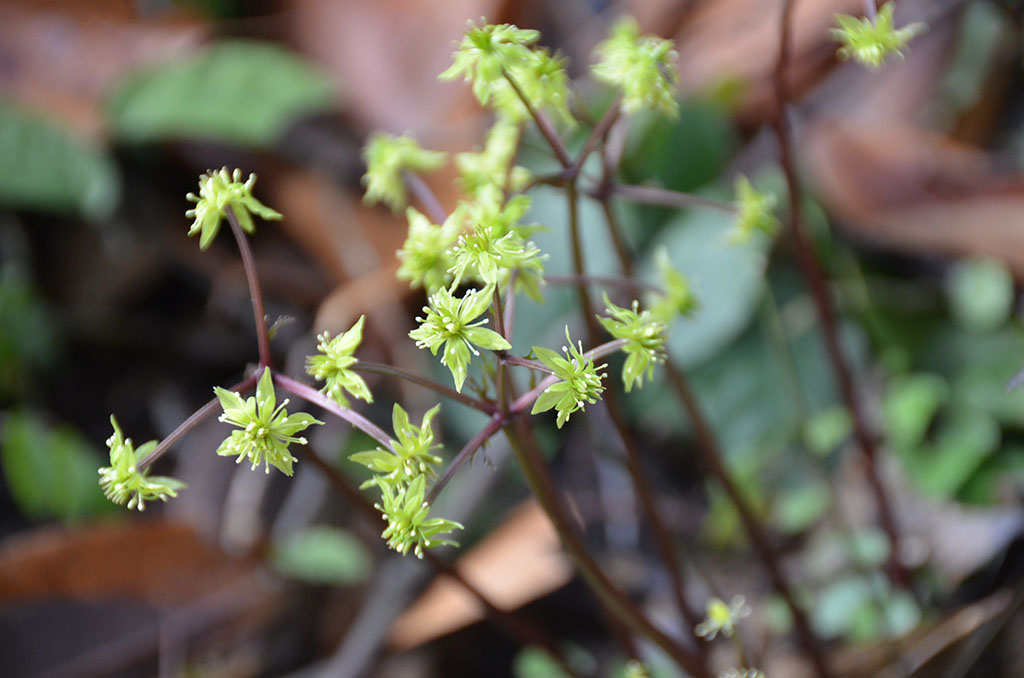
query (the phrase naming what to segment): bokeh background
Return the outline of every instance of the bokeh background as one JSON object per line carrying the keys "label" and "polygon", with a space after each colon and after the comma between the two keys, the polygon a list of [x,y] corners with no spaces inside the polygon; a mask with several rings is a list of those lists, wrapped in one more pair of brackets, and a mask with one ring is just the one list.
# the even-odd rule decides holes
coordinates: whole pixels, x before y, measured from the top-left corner
{"label": "bokeh background", "polygon": [[[620,178],[728,200],[738,172],[785,199],[772,122],[779,0],[341,1],[3,0],[0,7],[0,672],[4,676],[558,676],[560,670],[523,634],[510,633],[426,564],[389,553],[377,537],[382,524],[367,519],[308,462],[291,478],[253,473],[213,454],[227,428],[211,420],[190,434],[157,468],[189,483],[178,499],[135,516],[105,501],[96,483],[112,412],[136,443],[164,436],[257,358],[246,282],[233,243],[223,237],[205,254],[188,238],[185,196],[203,170],[228,166],[258,173],[256,196],[286,215],[252,237],[280,368],[297,376],[319,330],[337,332],[368,315],[362,358],[448,378],[407,336],[424,298],[393,278],[406,220],[361,204],[362,144],[371,131],[410,132],[426,147],[457,153],[479,147],[490,120],[463,84],[437,81],[469,19],[540,28],[543,42],[567,56],[582,117],[611,96],[587,76],[592,50],[622,13],[634,14],[644,31],[675,39],[679,53],[681,114],[676,121],[641,115],[632,119]],[[1006,389],[1024,362],[1015,280],[1024,273],[1024,72],[1021,3],[1014,0],[899,0],[896,23],[927,22],[905,56],[875,72],[835,59],[834,14],[862,12],[860,0],[803,0],[794,10],[790,113],[811,232],[840,314],[842,335],[881,454],[916,584],[910,592],[892,590],[880,572],[888,556],[824,349],[818,319],[786,233],[741,249],[725,243],[729,215],[618,204],[641,272],[661,245],[693,283],[702,308],[675,328],[669,351],[688,371],[736,476],[772,531],[839,676],[1024,676],[1020,535],[1024,478],[1024,391]],[[504,609],[519,610],[531,633],[564,650],[581,675],[621,676],[624,655],[513,465],[498,437],[444,491],[439,513],[466,523],[462,549],[442,553]],[[762,566],[751,557],[733,510],[693,460],[690,431],[662,377],[627,399],[632,430],[655,482],[655,499],[685,560],[693,604],[742,593],[755,609],[741,633],[771,678],[808,675]],[[685,635],[604,409],[594,406],[559,433],[548,420],[537,430],[592,549],[628,592],[673,634]],[[520,312],[515,350],[559,342],[562,325],[581,323],[568,290],[551,287],[546,305]],[[549,227],[537,237],[553,275],[570,271],[564,200],[542,187],[526,220]],[[373,444],[334,421],[311,437],[314,453],[358,484],[362,474],[344,456]],[[375,403],[363,412],[384,426],[396,400],[418,419],[435,401],[430,393],[374,376]],[[481,426],[481,416],[448,402],[439,421],[447,459]],[[596,204],[582,203],[588,257],[596,272],[617,273]],[[519,162],[539,172],[552,166],[539,136],[529,133]],[[426,179],[448,209],[459,199],[448,168]],[[657,676],[677,676],[654,651],[641,646]],[[578,145],[588,130],[566,133]]]}

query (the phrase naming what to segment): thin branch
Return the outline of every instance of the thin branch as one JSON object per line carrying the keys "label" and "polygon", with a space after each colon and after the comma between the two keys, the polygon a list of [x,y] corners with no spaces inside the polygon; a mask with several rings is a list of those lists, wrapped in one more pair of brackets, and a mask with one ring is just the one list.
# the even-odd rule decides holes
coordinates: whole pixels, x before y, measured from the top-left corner
{"label": "thin branch", "polygon": [[791,16],[795,0],[785,0],[781,17],[780,40],[774,82],[777,101],[777,112],[773,123],[779,143],[782,168],[787,180],[790,209],[791,233],[801,271],[810,290],[820,319],[829,357],[843,400],[853,419],[855,436],[862,453],[868,482],[874,495],[880,522],[890,541],[889,575],[894,585],[907,587],[909,577],[900,559],[901,542],[899,530],[888,493],[882,481],[878,467],[876,442],[870,431],[854,385],[852,375],[840,344],[835,314],[824,275],[812,248],[803,223],[801,192],[786,111],[791,95],[787,78],[790,48]]}
{"label": "thin branch", "polygon": [[584,143],[574,162],[570,171],[574,177],[579,173],[587,159],[600,142],[604,140],[609,131],[621,113],[622,92],[620,90],[609,105],[603,116]]}
{"label": "thin branch", "polygon": [[505,419],[500,413],[494,415],[491,419],[456,455],[442,474],[431,488],[426,501],[431,504],[447,484],[461,465],[494,434],[501,429]]}
{"label": "thin branch", "polygon": [[259,285],[254,259],[247,238],[234,213],[233,208],[228,208],[225,212],[233,234],[238,246],[246,277],[250,296],[252,303],[258,346],[260,366],[269,366],[271,362],[271,356],[269,340],[266,323],[266,316],[263,299]]}
{"label": "thin branch", "polygon": [[511,365],[521,366],[533,370],[542,372],[552,376],[556,373],[553,370],[540,362],[505,353],[500,356],[502,362]]}
{"label": "thin branch", "polygon": [[433,224],[442,224],[448,216],[432,189],[419,174],[403,169],[402,176],[404,182]]}
{"label": "thin branch", "polygon": [[[153,464],[185,435],[197,425],[211,416],[220,408],[220,402],[218,398],[214,397],[191,415],[167,436],[161,440],[157,446],[143,459],[138,464],[139,471],[145,470]],[[254,374],[226,390],[240,392],[250,389],[255,385],[258,379],[258,374]]]}
{"label": "thin branch", "polygon": [[391,437],[372,422],[359,413],[351,409],[341,406],[314,388],[278,373],[273,373],[273,379],[275,384],[284,390],[311,403],[319,406],[346,421],[380,443],[386,449],[393,452],[391,445]]}
{"label": "thin branch", "polygon": [[597,600],[608,609],[611,616],[623,622],[634,632],[651,640],[684,669],[695,676],[705,678],[710,675],[702,658],[691,650],[681,645],[654,626],[632,601],[619,590],[589,552],[574,528],[564,504],[557,490],[525,420],[517,417],[505,431],[517,460],[531,489],[552,521],[564,547],[580,573],[597,596]]}
{"label": "thin branch", "polygon": [[361,361],[352,364],[351,369],[362,372],[379,374],[396,378],[415,384],[489,415],[494,413],[495,407],[490,403],[459,392],[436,381],[405,369],[383,364]]}
{"label": "thin branch", "polygon": [[654,205],[678,209],[699,208],[707,208],[719,210],[731,213],[736,213],[737,209],[733,203],[712,199],[697,195],[650,186],[611,183],[606,188],[587,191],[588,195],[597,199],[602,199],[604,192],[616,197],[635,203]]}
{"label": "thin branch", "polygon": [[863,0],[863,4],[865,9],[865,14],[868,19],[873,23],[877,23],[877,11],[876,0]]}
{"label": "thin branch", "polygon": [[549,119],[533,106],[509,72],[503,68],[503,75],[524,105],[537,126],[539,131],[553,151],[560,165],[568,170],[573,164],[566,147],[554,128]]}

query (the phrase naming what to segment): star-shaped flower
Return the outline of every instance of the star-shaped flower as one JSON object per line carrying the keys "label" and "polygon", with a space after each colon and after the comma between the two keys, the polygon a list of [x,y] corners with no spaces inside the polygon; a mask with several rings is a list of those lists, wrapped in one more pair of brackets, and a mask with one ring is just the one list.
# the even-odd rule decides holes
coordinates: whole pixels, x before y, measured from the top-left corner
{"label": "star-shaped flower", "polygon": [[262,461],[268,474],[271,465],[290,477],[293,473],[292,466],[297,459],[291,455],[288,447],[291,443],[306,444],[306,438],[294,436],[309,426],[322,423],[306,413],[288,414],[285,409],[288,399],[277,405],[269,366],[264,371],[257,385],[256,395],[243,400],[240,394],[218,387],[213,388],[224,410],[218,420],[239,427],[217,448],[217,454],[223,456],[237,456],[236,464],[248,458],[254,470]]}
{"label": "star-shaped flower", "polygon": [[561,428],[573,412],[585,409],[585,403],[593,404],[599,399],[604,388],[602,383],[604,364],[598,366],[583,354],[582,344],[573,344],[567,326],[565,331],[568,345],[562,347],[565,358],[549,348],[533,346],[534,353],[560,380],[543,391],[534,403],[531,414],[547,411],[553,408],[558,412],[556,421],[557,427]]}
{"label": "star-shaped flower", "polygon": [[361,316],[353,327],[332,339],[327,331],[318,336],[318,354],[306,357],[306,371],[317,381],[325,381],[321,391],[333,400],[344,407],[348,407],[349,403],[345,395],[346,391],[353,396],[369,403],[373,401],[370,391],[362,377],[350,368],[359,360],[352,355],[361,342],[365,316]]}
{"label": "star-shaped flower", "polygon": [[226,166],[220,171],[209,170],[199,178],[199,196],[189,192],[186,197],[190,201],[196,203],[195,208],[188,210],[186,216],[193,217],[194,221],[188,232],[189,237],[200,233],[200,250],[206,250],[218,233],[222,220],[230,208],[244,232],[253,233],[255,229],[251,214],[255,213],[265,220],[278,220],[282,218],[281,214],[258,201],[251,193],[256,180],[256,174],[250,174],[244,184],[241,180],[241,169],[235,169],[230,175]]}
{"label": "star-shaped flower", "polygon": [[156,476],[148,477],[148,471],[138,471],[138,462],[144,458],[157,446],[157,441],[150,441],[135,449],[130,439],[125,439],[115,417],[111,416],[110,420],[115,433],[105,442],[110,451],[110,466],[99,468],[101,488],[108,499],[115,503],[143,511],[145,507],[145,502],[158,499],[165,502],[168,497],[177,497],[177,491],[184,488],[185,484],[173,478]]}
{"label": "star-shaped flower", "polygon": [[854,59],[871,69],[876,70],[882,66],[889,55],[893,54],[902,57],[901,51],[912,38],[926,30],[926,25],[919,22],[913,23],[899,29],[895,28],[893,19],[894,5],[888,1],[878,11],[874,21],[869,18],[859,18],[848,15],[835,15],[840,27],[831,29],[833,36],[844,45],[837,51],[841,59]]}
{"label": "star-shaped flower", "polygon": [[429,518],[429,504],[424,500],[426,475],[418,475],[407,487],[385,483],[378,484],[382,494],[381,501],[374,506],[383,513],[383,517],[388,523],[388,527],[380,535],[386,540],[389,547],[404,555],[411,549],[418,558],[422,558],[424,549],[432,548],[443,545],[457,546],[456,542],[439,536],[457,529],[464,529],[460,523],[442,518]]}
{"label": "star-shaped flower", "polygon": [[654,364],[663,361],[665,356],[665,338],[664,333],[666,325],[648,311],[639,312],[639,302],[634,300],[630,309],[619,307],[611,302],[605,294],[604,300],[609,317],[598,316],[598,320],[613,337],[628,341],[622,349],[627,355],[622,372],[623,383],[628,393],[634,385],[642,386],[645,372],[651,379]]}
{"label": "star-shaped flower", "polygon": [[431,171],[441,166],[446,157],[444,152],[423,149],[415,139],[408,135],[395,136],[380,131],[371,136],[364,148],[363,157],[367,170],[361,179],[366,188],[363,201],[368,204],[386,203],[393,211],[398,211],[407,205],[408,193],[402,172],[406,170],[417,172]]}
{"label": "star-shaped flower", "polygon": [[777,232],[780,222],[773,212],[777,201],[773,194],[757,191],[745,176],[741,175],[735,181],[736,206],[738,213],[730,238],[734,243],[741,244],[749,241],[755,233],[761,232],[771,236]]}
{"label": "star-shaped flower", "polygon": [[479,355],[478,347],[493,350],[506,350],[512,347],[499,333],[480,326],[487,323],[488,319],[476,320],[491,304],[494,285],[488,285],[482,290],[470,290],[461,299],[453,296],[450,290],[443,288],[431,295],[428,306],[422,307],[427,317],[416,317],[421,326],[410,332],[409,336],[416,340],[417,347],[430,349],[435,356],[443,345],[441,363],[451,370],[457,391],[460,391],[467,376],[467,368],[473,355]]}
{"label": "star-shaped flower", "polygon": [[434,444],[434,434],[432,430],[432,420],[440,410],[440,405],[433,407],[425,414],[419,427],[412,425],[406,412],[397,402],[393,408],[393,427],[396,437],[391,444],[393,452],[380,448],[350,455],[349,459],[365,466],[385,478],[374,478],[364,483],[364,487],[377,484],[381,481],[392,483],[408,483],[419,475],[433,476],[436,472],[435,467],[443,460],[432,452],[442,446]]}
{"label": "star-shaped flower", "polygon": [[678,115],[678,104],[675,98],[675,89],[679,79],[675,64],[677,54],[672,41],[649,35],[641,36],[636,21],[628,17],[619,21],[613,28],[609,38],[598,45],[595,52],[600,61],[591,68],[595,78],[622,91],[622,107],[630,113],[645,109],[657,110],[671,117]]}
{"label": "star-shaped flower", "polygon": [[750,615],[751,609],[746,603],[743,596],[736,595],[729,604],[716,597],[711,598],[707,604],[707,613],[705,619],[695,627],[695,631],[697,635],[711,641],[720,633],[730,639],[735,632],[735,627],[739,620]]}

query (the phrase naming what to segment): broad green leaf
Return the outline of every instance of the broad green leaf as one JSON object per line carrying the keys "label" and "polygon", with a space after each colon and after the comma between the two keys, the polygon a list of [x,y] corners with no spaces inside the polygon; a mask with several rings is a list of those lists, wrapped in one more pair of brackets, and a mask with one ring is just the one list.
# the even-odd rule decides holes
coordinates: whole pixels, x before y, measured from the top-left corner
{"label": "broad green leaf", "polygon": [[114,132],[121,139],[138,142],[197,137],[256,147],[268,147],[299,117],[329,109],[336,103],[336,95],[327,76],[298,56],[279,46],[262,42],[233,40],[217,43],[199,53],[182,60],[162,65],[129,77],[109,98],[108,109]]}
{"label": "broad green leaf", "polygon": [[271,554],[271,562],[280,572],[291,578],[314,584],[352,585],[365,580],[369,574],[371,566],[371,557],[362,542],[344,530],[328,526],[314,526],[274,542]]}
{"label": "broad green leaf", "polygon": [[20,510],[28,517],[37,520],[52,518],[70,521],[113,511],[118,508],[105,499],[99,486],[97,471],[102,457],[76,432],[66,427],[50,428],[34,415],[17,412],[8,415],[4,421],[1,442],[0,459],[9,490]]}
{"label": "broad green leaf", "polygon": [[120,198],[120,179],[115,164],[106,152],[83,140],[77,138],[68,131],[36,113],[21,109],[0,100],[0,204],[15,208],[81,216],[91,220],[104,220],[114,211]]}

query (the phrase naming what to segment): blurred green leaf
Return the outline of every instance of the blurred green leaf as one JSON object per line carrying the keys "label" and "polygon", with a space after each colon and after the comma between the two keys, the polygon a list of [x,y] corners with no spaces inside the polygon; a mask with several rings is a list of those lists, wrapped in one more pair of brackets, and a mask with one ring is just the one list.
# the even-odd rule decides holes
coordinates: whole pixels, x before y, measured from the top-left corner
{"label": "blurred green leaf", "polygon": [[53,358],[56,342],[51,320],[43,301],[36,296],[29,282],[17,272],[13,265],[3,264],[0,268],[0,399],[11,397],[21,391],[32,369],[45,367]]}
{"label": "blurred green leaf", "polygon": [[810,451],[819,456],[827,456],[849,437],[853,428],[853,421],[847,409],[842,406],[835,406],[816,413],[805,424],[803,433],[804,443]]}
{"label": "blurred green leaf", "polygon": [[37,520],[52,518],[70,521],[110,512],[118,508],[106,500],[99,487],[97,471],[101,457],[78,433],[67,427],[50,428],[39,418],[29,413],[15,412],[6,416],[3,423],[0,454],[5,478],[11,494],[20,509],[27,517]]}
{"label": "blurred green leaf", "polygon": [[913,458],[913,462],[909,464],[912,479],[919,488],[932,495],[948,499],[953,498],[986,459],[997,449],[1000,439],[1000,430],[995,420],[983,413],[975,412],[960,412],[952,419],[944,423],[933,446],[925,446]]}
{"label": "blurred green leaf", "polygon": [[513,672],[515,678],[569,678],[569,676],[545,650],[535,646],[527,646],[518,653],[514,661]]}
{"label": "blurred green leaf", "polygon": [[775,522],[783,532],[793,534],[802,532],[818,521],[827,511],[831,503],[832,494],[830,489],[826,483],[818,481],[807,481],[795,487],[785,487],[778,494],[774,508],[774,514]]}
{"label": "blurred green leaf", "polygon": [[845,537],[844,541],[849,551],[849,556],[855,566],[865,568],[879,567],[888,560],[890,552],[890,542],[888,537],[881,529],[870,527],[868,528],[860,529]]}
{"label": "blurred green leaf", "polygon": [[997,261],[988,259],[970,259],[957,262],[950,272],[947,284],[947,291],[954,319],[967,329],[978,331],[988,331],[996,329],[1005,323],[1011,313],[1014,296],[1014,289],[1012,276],[1003,264]]}
{"label": "blurred green leaf", "polygon": [[104,151],[74,136],[65,129],[35,113],[18,108],[0,99],[0,203],[14,208],[77,215],[93,220],[104,220],[114,211],[120,198],[120,179],[114,162]]}
{"label": "blurred green leaf", "polygon": [[[820,594],[811,614],[811,623],[817,633],[825,637],[835,637],[851,633],[856,625],[863,626],[865,620],[862,610],[866,607],[873,604],[871,586],[864,578],[857,576],[841,579],[828,585]],[[865,629],[860,628],[858,635],[864,634]]]}
{"label": "blurred green leaf", "polygon": [[947,400],[949,389],[944,379],[934,374],[921,373],[895,379],[884,396],[883,403],[883,410],[887,436],[889,444],[898,451],[910,451],[922,442],[932,421],[943,403]]}
{"label": "blurred green leaf", "polygon": [[276,569],[290,578],[313,584],[351,585],[364,581],[370,573],[372,561],[371,556],[361,541],[344,530],[328,526],[314,526],[275,541],[271,554],[271,561]]}
{"label": "blurred green leaf", "polygon": [[300,57],[281,47],[268,43],[235,40],[220,42],[193,56],[131,76],[116,89],[108,101],[108,111],[115,134],[124,140],[140,142],[193,137],[228,142],[255,147],[268,147],[299,117],[332,108],[336,102],[334,89],[328,77]]}

